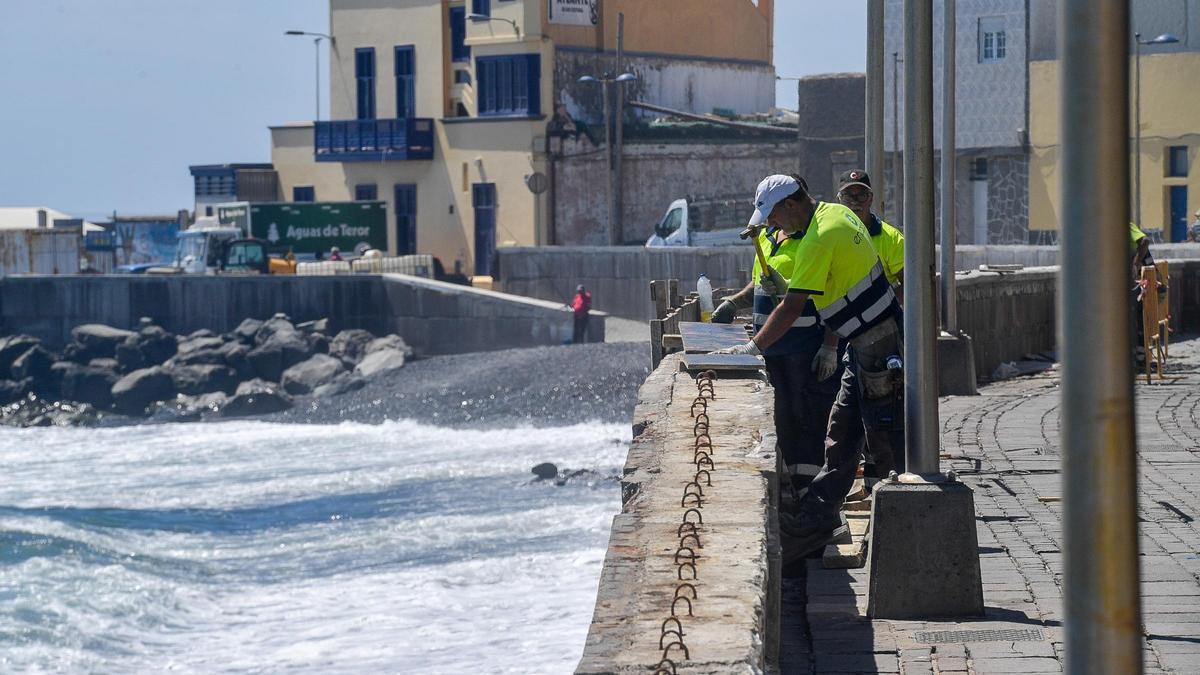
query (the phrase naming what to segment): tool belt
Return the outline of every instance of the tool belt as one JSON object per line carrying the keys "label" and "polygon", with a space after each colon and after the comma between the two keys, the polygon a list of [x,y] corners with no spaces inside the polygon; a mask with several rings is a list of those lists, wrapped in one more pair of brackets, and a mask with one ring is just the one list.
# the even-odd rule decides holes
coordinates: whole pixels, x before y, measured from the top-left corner
{"label": "tool belt", "polygon": [[889,356],[898,355],[900,350],[899,330],[895,317],[890,317],[850,340],[858,366],[858,371],[864,397],[872,400],[885,398],[897,394],[903,386],[903,372],[901,368],[887,369],[884,363]]}

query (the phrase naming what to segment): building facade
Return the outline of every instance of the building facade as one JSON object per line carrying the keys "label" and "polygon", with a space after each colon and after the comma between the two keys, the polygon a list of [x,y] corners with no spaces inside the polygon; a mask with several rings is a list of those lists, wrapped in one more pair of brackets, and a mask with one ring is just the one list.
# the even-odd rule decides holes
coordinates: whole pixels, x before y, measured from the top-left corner
{"label": "building facade", "polygon": [[[1013,244],[1042,243],[1036,235],[1030,235],[1028,188],[1029,158],[1027,129],[1029,90],[1027,82],[1028,0],[956,0],[955,82],[957,241],[966,244]],[[901,222],[895,211],[900,204],[893,191],[901,185],[891,178],[896,153],[902,148],[904,136],[904,65],[894,59],[903,60],[903,0],[885,1],[885,164],[888,176],[886,202],[889,217]],[[944,0],[934,0],[934,141],[939,160],[941,151],[940,128],[942,121],[942,32]]]}
{"label": "building facade", "polygon": [[[1174,242],[1187,240],[1187,228],[1200,204],[1200,164],[1196,163],[1200,146],[1200,94],[1200,0],[1132,0],[1131,30],[1147,41],[1165,33],[1179,39],[1175,43],[1142,46],[1140,62],[1141,84],[1137,83],[1136,44],[1130,34],[1130,68],[1131,106],[1137,107],[1140,95],[1140,129],[1134,127],[1134,116],[1131,110],[1131,140],[1140,137],[1140,153],[1136,153],[1136,144],[1131,141],[1131,198],[1132,219],[1157,240]],[[1058,3],[1054,0],[1035,0],[1032,5],[1032,27],[1030,75],[1031,160],[1029,180],[1031,228],[1052,235],[1064,214],[1061,202],[1059,65],[1056,41]],[[1135,174],[1140,164],[1140,192]]]}
{"label": "building facade", "polygon": [[774,71],[771,60],[773,17],[772,0],[644,1],[636,0],[330,0],[331,121],[290,123],[271,127],[272,159],[284,201],[384,200],[389,208],[389,253],[432,253],[454,272],[488,275],[496,246],[554,244],[554,190],[570,189],[604,190],[602,185],[564,186],[553,181],[548,160],[549,138],[565,122],[601,120],[602,86],[577,81],[583,75],[615,77],[619,17],[624,14],[621,70],[638,76],[625,95],[690,112],[766,110],[774,103]]}

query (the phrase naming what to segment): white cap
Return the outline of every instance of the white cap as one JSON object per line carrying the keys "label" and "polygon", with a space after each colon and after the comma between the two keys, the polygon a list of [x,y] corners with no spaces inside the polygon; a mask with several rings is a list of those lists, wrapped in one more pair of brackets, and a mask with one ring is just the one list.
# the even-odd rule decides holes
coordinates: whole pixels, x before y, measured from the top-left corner
{"label": "white cap", "polygon": [[799,191],[800,187],[799,183],[791,176],[776,174],[767,177],[761,181],[757,188],[755,198],[755,210],[747,225],[754,226],[763,224],[776,205],[785,198]]}

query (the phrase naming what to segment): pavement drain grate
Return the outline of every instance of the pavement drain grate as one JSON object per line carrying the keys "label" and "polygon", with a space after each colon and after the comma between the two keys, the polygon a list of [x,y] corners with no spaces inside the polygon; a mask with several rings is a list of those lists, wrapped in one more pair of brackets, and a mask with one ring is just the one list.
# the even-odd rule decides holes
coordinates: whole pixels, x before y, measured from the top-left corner
{"label": "pavement drain grate", "polygon": [[987,630],[965,631],[923,631],[914,633],[914,639],[918,642],[930,644],[1006,641],[1016,642],[1027,641],[1041,641],[1045,638],[1040,630],[1032,629],[991,629]]}

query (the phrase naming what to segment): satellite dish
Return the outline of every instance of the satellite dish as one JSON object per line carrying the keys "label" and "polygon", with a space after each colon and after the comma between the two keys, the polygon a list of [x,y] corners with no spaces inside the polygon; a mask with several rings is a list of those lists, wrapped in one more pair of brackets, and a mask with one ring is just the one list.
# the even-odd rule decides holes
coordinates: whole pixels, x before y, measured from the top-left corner
{"label": "satellite dish", "polygon": [[529,190],[534,194],[543,194],[548,188],[548,178],[543,172],[536,172],[525,177],[525,182]]}

